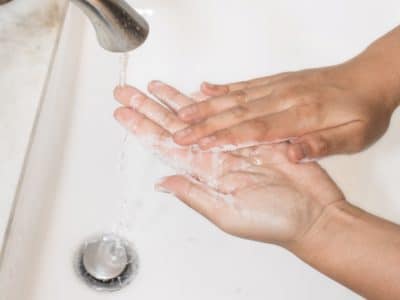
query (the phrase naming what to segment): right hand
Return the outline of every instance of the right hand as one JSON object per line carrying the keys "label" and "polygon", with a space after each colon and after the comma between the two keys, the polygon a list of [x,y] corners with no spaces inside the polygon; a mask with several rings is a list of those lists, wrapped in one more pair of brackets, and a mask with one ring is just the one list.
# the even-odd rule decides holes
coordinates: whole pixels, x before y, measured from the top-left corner
{"label": "right hand", "polygon": [[133,87],[117,88],[115,96],[125,107],[116,110],[115,115],[120,122],[140,139],[151,140],[150,147],[166,160],[176,162],[191,176],[178,175],[167,177],[157,184],[159,189],[171,193],[225,231],[236,236],[280,245],[289,249],[298,244],[328,208],[344,202],[344,196],[322,168],[317,163],[303,164],[293,164],[287,158],[286,154],[288,143],[267,146],[267,145],[244,149],[229,153],[215,153],[196,151],[191,148],[183,148],[171,143],[173,133],[186,126],[176,115],[176,110],[194,102],[173,88],[159,83],[150,85],[150,92],[165,103],[170,109],[165,108]]}
{"label": "right hand", "polygon": [[386,91],[396,77],[392,74],[388,75],[378,70],[383,67],[376,63],[375,55],[367,53],[349,62],[338,66],[287,73],[241,82],[222,85],[203,84],[202,91],[212,97],[205,101],[193,104],[180,110],[179,115],[182,120],[191,124],[189,128],[177,132],[174,136],[175,142],[181,145],[198,144],[202,150],[223,149],[225,145],[246,146],[278,142],[284,140],[290,140],[292,144],[288,149],[288,157],[295,162],[305,159],[313,159],[340,153],[353,153],[363,150],[382,136],[388,127],[392,113],[398,104],[398,93],[394,98],[393,91]]}

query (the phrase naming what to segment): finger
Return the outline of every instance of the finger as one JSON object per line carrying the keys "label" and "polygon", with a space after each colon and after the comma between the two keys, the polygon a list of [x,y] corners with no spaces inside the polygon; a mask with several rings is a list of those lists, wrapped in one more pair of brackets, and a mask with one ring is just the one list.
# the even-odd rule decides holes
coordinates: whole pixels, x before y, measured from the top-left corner
{"label": "finger", "polygon": [[190,148],[184,148],[179,146],[174,143],[170,134],[163,128],[145,116],[132,109],[124,107],[116,110],[115,117],[123,126],[136,135],[145,146],[149,147],[154,151],[169,165],[176,170],[190,173],[200,178],[204,181],[215,185],[215,180],[224,174],[233,170],[244,170],[250,166],[250,163],[239,157],[223,153],[215,153],[196,151]]}
{"label": "finger", "polygon": [[150,93],[167,106],[173,111],[177,111],[182,108],[191,104],[194,102],[191,98],[185,95],[173,87],[159,81],[153,81],[149,83],[148,89]]}
{"label": "finger", "polygon": [[263,116],[273,114],[284,110],[288,108],[290,104],[289,101],[282,99],[271,99],[267,97],[254,101],[250,104],[236,106],[219,114],[210,117],[202,122],[197,123],[193,125],[175,133],[174,135],[174,139],[178,144],[185,145],[196,143],[203,138],[213,134],[218,131],[232,127],[243,122]]}
{"label": "finger", "polygon": [[281,79],[292,73],[287,72],[286,73],[282,73],[270,76],[262,77],[247,81],[241,81],[233,83],[220,85],[204,82],[201,86],[201,91],[205,94],[209,96],[218,96],[225,95],[231,92],[259,86],[263,85],[268,84]]}
{"label": "finger", "polygon": [[280,164],[289,162],[287,155],[288,143],[282,142],[271,144],[265,144],[258,146],[251,147],[238,149],[234,153],[247,159],[256,166],[262,166],[274,164]]}
{"label": "finger", "polygon": [[238,147],[250,144],[254,145],[266,143],[275,143],[284,141],[296,136],[300,136],[312,131],[316,128],[327,128],[323,114],[308,115],[308,117],[303,117],[302,109],[296,108],[287,110],[244,122],[229,128],[221,130],[210,136],[200,139],[198,143],[201,149],[206,150],[220,147],[224,145],[234,145]]}
{"label": "finger", "polygon": [[204,182],[213,187],[217,187],[220,177],[232,172],[241,171],[245,171],[250,170],[253,166],[250,161],[239,156],[228,153],[216,153],[199,151],[194,153],[190,158],[189,162],[190,164],[190,169],[189,173],[198,177]]}
{"label": "finger", "polygon": [[206,95],[200,91],[196,91],[198,92],[195,92],[191,94],[190,95],[190,99],[191,97],[194,101],[195,102],[200,102],[208,100],[210,97]]}
{"label": "finger", "polygon": [[363,144],[362,123],[360,122],[352,122],[341,126],[310,133],[293,140],[289,146],[287,152],[289,159],[294,162],[300,162],[313,161],[313,160],[331,155],[343,153],[352,153],[360,151],[365,145]]}
{"label": "finger", "polygon": [[114,98],[121,104],[125,106],[130,106],[132,96],[138,92],[139,91],[135,88],[131,86],[126,85],[124,86],[117,86],[114,90]]}
{"label": "finger", "polygon": [[183,121],[193,123],[233,108],[235,107],[242,106],[268,96],[272,90],[272,86],[263,86],[257,87],[241,90],[235,91],[227,95],[219,97],[214,97],[204,101],[187,106],[178,111],[178,115]]}
{"label": "finger", "polygon": [[[196,173],[196,175],[205,177],[208,173],[206,168],[201,168],[206,164],[200,164],[201,155],[207,155],[203,152],[195,157],[191,149],[180,147],[173,142],[170,134],[163,128],[142,114],[130,108],[118,108],[114,114],[116,119],[128,130],[135,134],[146,147],[150,147],[154,151],[166,162],[172,167],[177,170]],[[207,161],[211,161],[210,156]]]}
{"label": "finger", "polygon": [[226,95],[229,93],[229,89],[228,85],[219,85],[206,82],[203,82],[200,89],[202,93],[211,97],[214,97]]}
{"label": "finger", "polygon": [[214,223],[217,221],[222,210],[227,207],[225,202],[220,201],[216,191],[199,182],[196,181],[192,178],[185,176],[177,176],[179,175],[165,178],[156,185],[156,190],[164,192],[168,192],[173,194],[184,203]]}
{"label": "finger", "polygon": [[114,113],[114,117],[128,130],[134,134],[138,137],[142,139],[147,139],[153,145],[157,145],[162,143],[166,139],[172,136],[163,128],[148,118],[144,115],[130,108],[126,107],[119,107]]}
{"label": "finger", "polygon": [[[117,88],[116,91],[117,95],[120,98],[124,105],[128,105],[147,117],[156,123],[170,132],[173,133],[188,126],[183,122],[172,112],[158,103],[151,99],[146,95],[139,90],[133,87],[128,86],[123,88]],[[128,104],[127,99],[130,99]]]}

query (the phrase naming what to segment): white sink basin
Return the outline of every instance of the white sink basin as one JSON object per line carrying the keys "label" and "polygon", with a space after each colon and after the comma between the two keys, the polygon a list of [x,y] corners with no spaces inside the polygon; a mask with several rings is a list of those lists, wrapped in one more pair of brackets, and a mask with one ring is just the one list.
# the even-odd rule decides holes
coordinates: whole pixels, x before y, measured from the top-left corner
{"label": "white sink basin", "polygon": [[[119,66],[117,55],[104,52],[97,44],[94,33],[87,20],[74,8],[70,8],[58,54],[33,141],[0,267],[0,300],[6,300],[103,299],[124,300],[133,299],[144,300],[167,299],[175,300],[304,299],[360,299],[355,294],[310,268],[288,252],[274,246],[234,238],[223,233],[173,198],[153,192],[153,183],[157,178],[171,172],[132,139],[123,147],[124,131],[111,117],[116,105],[112,98],[112,90],[118,79]],[[221,82],[249,78],[264,74],[339,62],[357,53],[373,39],[393,27],[398,21],[396,14],[397,1],[347,1],[323,2],[309,1],[221,0],[194,0],[190,1],[138,0],[131,3],[147,11],[152,33],[145,45],[133,53],[129,73],[129,82],[144,89],[150,79],[165,80],[188,92],[194,91],[202,79]],[[400,221],[400,202],[398,198],[398,171],[400,167],[400,146],[398,140],[400,117],[396,115],[388,135],[372,149],[358,156],[333,158],[323,162],[352,202],[394,221]],[[83,242],[94,235],[115,230],[134,244],[140,258],[139,274],[129,286],[117,293],[103,293],[92,290],[77,277],[73,265],[75,253]],[[378,12],[382,13],[381,18],[370,18]],[[127,151],[125,159],[121,153],[123,148]]]}

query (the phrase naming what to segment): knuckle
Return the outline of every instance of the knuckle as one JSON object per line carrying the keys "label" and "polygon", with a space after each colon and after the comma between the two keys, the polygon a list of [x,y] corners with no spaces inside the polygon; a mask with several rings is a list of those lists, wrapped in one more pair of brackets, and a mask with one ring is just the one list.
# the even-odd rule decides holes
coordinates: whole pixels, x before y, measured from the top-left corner
{"label": "knuckle", "polygon": [[171,98],[175,98],[179,97],[181,93],[177,90],[174,88],[170,88]]}
{"label": "knuckle", "polygon": [[241,105],[247,103],[249,99],[248,93],[247,92],[243,90],[240,90],[233,93],[232,94],[234,101],[237,105]]}
{"label": "knuckle", "polygon": [[329,155],[329,144],[328,140],[324,137],[323,136],[319,136],[312,141],[310,142],[311,154],[313,157],[326,156],[328,153]]}
{"label": "knuckle", "polygon": [[249,108],[245,105],[241,105],[236,107],[231,110],[231,114],[232,114],[234,118],[239,119],[241,119],[249,114]]}
{"label": "knuckle", "polygon": [[312,119],[316,118],[321,110],[321,105],[318,103],[311,103],[313,104],[308,104],[297,106],[294,111],[295,115],[297,118],[298,119],[304,119],[309,120],[307,119]]}
{"label": "knuckle", "polygon": [[258,142],[261,142],[268,138],[268,126],[261,117],[258,119],[254,120],[250,123],[251,131],[252,131],[254,140]]}
{"label": "knuckle", "polygon": [[170,134],[166,131],[164,130],[160,132],[159,137],[160,142],[166,141],[171,138]]}
{"label": "knuckle", "polygon": [[257,119],[253,121],[252,121],[251,125],[253,130],[258,132],[262,132],[262,131],[266,130],[266,124],[262,118],[258,118],[260,119]]}
{"label": "knuckle", "polygon": [[130,121],[129,124],[129,128],[130,128],[132,132],[137,133],[139,128],[143,126],[147,120],[147,119],[144,115],[140,114],[137,114],[137,116],[135,116],[135,120]]}
{"label": "knuckle", "polygon": [[141,95],[136,95],[132,97],[131,97],[129,105],[133,108],[140,112],[144,109],[143,108],[147,105],[147,98],[143,95],[139,94]]}
{"label": "knuckle", "polygon": [[273,95],[276,97],[280,99],[290,99],[294,98],[295,94],[295,92],[293,88],[285,84],[283,85],[278,87],[273,90]]}
{"label": "knuckle", "polygon": [[210,101],[204,101],[198,104],[196,104],[192,107],[197,106],[198,112],[199,112],[201,116],[206,116],[211,113],[217,110],[219,105],[218,102],[218,100],[214,100]]}
{"label": "knuckle", "polygon": [[210,121],[212,120],[208,120],[204,122],[194,126],[194,134],[197,136],[201,136],[208,135],[208,134],[217,130],[218,122]]}
{"label": "knuckle", "polygon": [[226,129],[217,133],[218,137],[222,140],[226,142],[225,143],[233,145],[238,145],[239,143],[239,138],[232,130]]}
{"label": "knuckle", "polygon": [[166,91],[165,96],[164,98],[163,96],[163,102],[166,103],[170,103],[176,101],[179,99],[180,93],[176,90],[171,88],[170,90]]}
{"label": "knuckle", "polygon": [[297,103],[302,102],[303,98],[302,95],[306,95],[308,89],[301,84],[299,82],[298,84],[296,79],[292,79],[288,82],[285,82],[280,84],[276,90],[275,92],[276,96],[280,98],[281,99],[291,100]]}
{"label": "knuckle", "polygon": [[177,90],[170,86],[166,85],[163,88],[165,93],[168,98],[172,98],[177,97],[175,96],[179,95],[179,92]]}
{"label": "knuckle", "polygon": [[219,128],[220,125],[221,127],[221,124],[218,119],[211,119],[206,121],[205,121],[203,126],[200,127],[202,127],[202,131],[207,132],[214,131]]}
{"label": "knuckle", "polygon": [[322,98],[322,93],[319,91],[315,91],[309,92],[311,91],[305,91],[301,97],[299,97],[299,98],[301,102],[311,106],[315,105],[318,106],[318,102],[316,102]]}
{"label": "knuckle", "polygon": [[173,124],[175,120],[168,111],[163,111],[161,115],[161,124],[164,127],[169,127]]}

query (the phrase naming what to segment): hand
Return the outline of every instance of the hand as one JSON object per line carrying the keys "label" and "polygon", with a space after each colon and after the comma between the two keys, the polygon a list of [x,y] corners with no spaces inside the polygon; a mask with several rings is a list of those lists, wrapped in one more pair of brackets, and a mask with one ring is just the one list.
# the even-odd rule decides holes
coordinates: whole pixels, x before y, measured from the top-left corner
{"label": "hand", "polygon": [[213,97],[208,100],[180,109],[179,114],[182,121],[193,124],[192,126],[176,133],[174,137],[175,142],[181,145],[198,144],[202,150],[217,149],[229,149],[229,145],[242,147],[290,140],[291,144],[288,148],[288,157],[295,162],[306,159],[313,159],[340,153],[353,153],[363,150],[383,135],[389,124],[391,116],[397,104],[398,98],[394,101],[381,87],[388,85],[389,79],[382,81],[383,72],[374,73],[372,55],[364,55],[340,66],[286,73],[248,81],[224,85],[202,84],[202,92]]}
{"label": "hand", "polygon": [[204,152],[190,148],[182,148],[172,143],[172,133],[187,126],[176,116],[176,111],[188,105],[193,104],[193,100],[183,95],[171,87],[156,82],[149,85],[149,91],[171,109],[165,108],[133,87],[117,88],[114,96],[126,107],[117,109],[115,116],[125,126],[141,139],[150,137],[149,146],[168,161],[179,162],[179,166],[191,175],[177,175],[163,179],[157,186],[159,190],[170,192],[228,233],[249,239],[278,244],[288,248],[299,241],[312,227],[327,208],[343,202],[344,197],[334,183],[317,163],[299,165],[290,163],[286,157],[287,143],[243,149],[229,153],[216,153]]}
{"label": "hand", "polygon": [[217,185],[212,188],[203,183],[194,181],[184,176],[171,176],[159,183],[159,189],[173,194],[226,232],[240,237],[264,242],[277,244],[289,249],[294,248],[294,244],[301,244],[303,239],[327,208],[342,202],[344,197],[329,177],[317,164],[295,165],[288,161],[285,153],[288,144],[279,144],[277,145],[263,146],[244,150],[239,157],[245,162],[251,157],[257,156],[261,164],[248,166],[225,172],[216,179]]}

